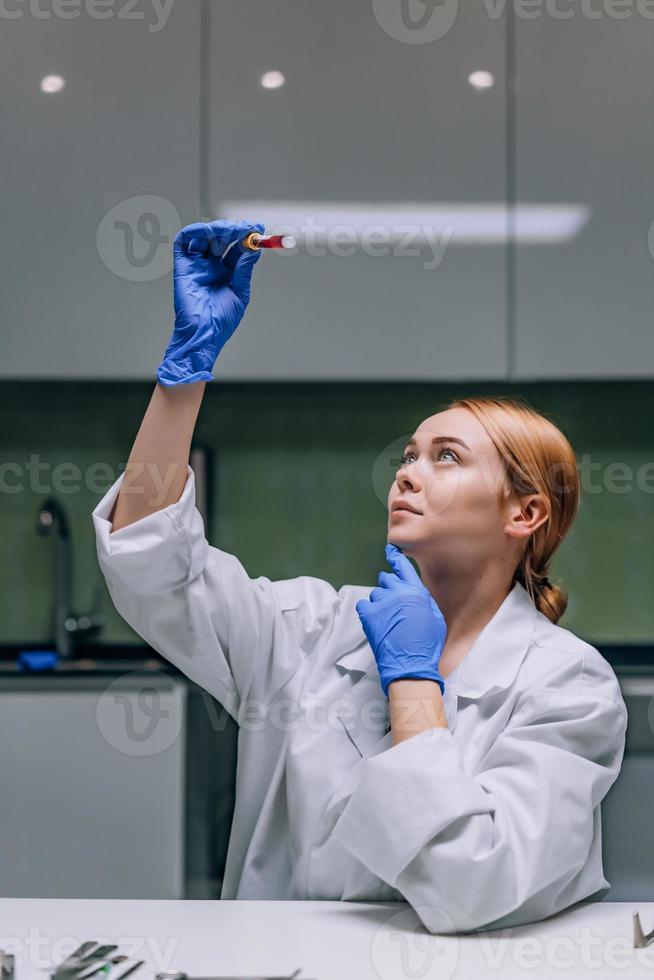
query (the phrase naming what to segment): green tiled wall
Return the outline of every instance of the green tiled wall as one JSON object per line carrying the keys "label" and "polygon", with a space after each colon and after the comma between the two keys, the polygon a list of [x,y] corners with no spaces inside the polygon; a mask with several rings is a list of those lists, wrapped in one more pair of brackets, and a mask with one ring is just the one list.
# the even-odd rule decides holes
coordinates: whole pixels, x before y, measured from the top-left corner
{"label": "green tiled wall", "polygon": [[[463,394],[518,394],[552,417],[566,432],[593,482],[583,496],[577,523],[559,551],[552,575],[570,589],[570,605],[561,623],[593,642],[654,641],[654,382],[519,384],[239,384],[217,381],[209,385],[195,437],[214,451],[212,542],[239,557],[252,577],[263,574],[273,579],[306,574],[326,578],[337,587],[345,582],[375,585],[379,570],[383,568],[387,513],[372,485],[373,464],[380,451],[394,439],[408,433],[443,402]],[[0,529],[3,559],[0,565],[0,643],[48,643],[53,597],[53,542],[36,534],[36,510],[57,478],[61,491],[57,494],[69,511],[74,539],[74,606],[77,613],[89,610],[95,588],[104,585],[96,563],[90,511],[124,464],[152,390],[151,383],[3,383],[0,387],[3,426],[0,431]],[[102,643],[139,640],[120,618],[102,589],[107,621]]]}

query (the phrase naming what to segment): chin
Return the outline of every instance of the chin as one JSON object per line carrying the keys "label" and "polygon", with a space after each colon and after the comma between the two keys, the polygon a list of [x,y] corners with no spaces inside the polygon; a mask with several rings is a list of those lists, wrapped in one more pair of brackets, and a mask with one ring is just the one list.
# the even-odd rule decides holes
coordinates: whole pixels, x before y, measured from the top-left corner
{"label": "chin", "polygon": [[419,542],[417,542],[408,535],[404,535],[400,532],[393,530],[389,530],[387,533],[387,542],[393,544],[402,549],[405,554],[408,554],[415,550]]}

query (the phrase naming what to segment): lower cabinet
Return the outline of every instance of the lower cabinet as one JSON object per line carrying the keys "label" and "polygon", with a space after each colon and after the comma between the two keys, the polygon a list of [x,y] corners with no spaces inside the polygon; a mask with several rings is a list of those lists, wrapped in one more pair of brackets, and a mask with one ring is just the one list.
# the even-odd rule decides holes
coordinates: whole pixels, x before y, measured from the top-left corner
{"label": "lower cabinet", "polygon": [[0,796],[1,824],[0,897],[177,899],[185,897],[184,841],[187,728],[187,683],[161,672],[130,672],[115,676],[19,675],[0,677]]}
{"label": "lower cabinet", "polygon": [[654,850],[651,837],[652,817],[654,813],[654,676],[648,677],[619,677],[629,717],[625,754],[620,775],[603,801],[602,808],[603,852],[604,874],[612,887],[605,901],[654,902]]}

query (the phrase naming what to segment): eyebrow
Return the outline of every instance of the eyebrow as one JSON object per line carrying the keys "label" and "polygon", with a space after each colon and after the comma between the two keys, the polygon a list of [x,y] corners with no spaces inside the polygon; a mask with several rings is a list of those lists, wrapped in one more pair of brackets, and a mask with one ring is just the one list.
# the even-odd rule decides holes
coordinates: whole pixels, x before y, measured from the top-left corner
{"label": "eyebrow", "polygon": [[[432,438],[431,444],[447,442],[453,442],[458,444],[465,448],[466,450],[471,451],[469,446],[460,438],[452,436],[436,436]],[[413,437],[407,442],[407,446],[412,445],[417,445],[417,440]]]}

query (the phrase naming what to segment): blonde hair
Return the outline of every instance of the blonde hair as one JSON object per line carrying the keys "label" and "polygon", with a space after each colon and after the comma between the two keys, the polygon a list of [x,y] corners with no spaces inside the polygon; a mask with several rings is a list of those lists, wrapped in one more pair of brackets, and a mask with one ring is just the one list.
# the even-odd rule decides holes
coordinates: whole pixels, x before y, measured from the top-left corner
{"label": "blonde hair", "polygon": [[574,450],[565,435],[554,423],[527,404],[507,396],[462,398],[454,400],[441,409],[466,408],[472,412],[483,426],[501,456],[510,488],[519,494],[540,493],[548,504],[549,516],[529,537],[513,578],[522,584],[540,611],[555,624],[565,611],[568,601],[567,593],[557,585],[550,583],[547,576],[552,557],[574,520],[579,506],[579,477]]}

